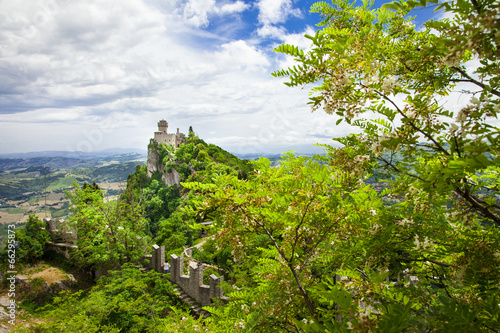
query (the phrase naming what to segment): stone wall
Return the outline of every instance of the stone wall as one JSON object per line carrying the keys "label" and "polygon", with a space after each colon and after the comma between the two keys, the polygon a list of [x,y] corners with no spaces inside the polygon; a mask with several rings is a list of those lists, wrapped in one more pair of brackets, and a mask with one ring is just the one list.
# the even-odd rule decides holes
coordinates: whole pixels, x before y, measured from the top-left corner
{"label": "stone wall", "polygon": [[76,232],[68,231],[69,229],[67,227],[63,227],[62,230],[57,229],[58,221],[54,219],[49,218],[43,220],[46,224],[45,228],[49,233],[50,237],[52,241],[46,244],[46,250],[50,250],[62,254],[65,258],[69,259],[70,257],[69,251],[72,249],[76,249],[78,248],[76,244],[77,238]]}
{"label": "stone wall", "polygon": [[[203,306],[210,306],[214,299],[219,299],[227,303],[228,298],[223,295],[223,291],[219,285],[222,281],[224,277],[216,277],[213,273],[209,278],[209,285],[203,285],[203,265],[199,265],[193,262],[189,266],[189,275],[183,274],[183,270],[184,260],[183,256],[170,255],[170,280],[176,284],[187,294],[194,300]],[[154,245],[150,267],[156,271],[163,273],[163,267],[165,256],[165,250],[163,246]]]}
{"label": "stone wall", "polygon": [[49,232],[52,242],[59,243],[63,243],[76,244],[77,236],[76,231],[67,231],[70,230],[66,227],[62,228],[62,230],[57,229],[58,221],[54,219],[49,218],[43,220],[46,224],[45,229]]}

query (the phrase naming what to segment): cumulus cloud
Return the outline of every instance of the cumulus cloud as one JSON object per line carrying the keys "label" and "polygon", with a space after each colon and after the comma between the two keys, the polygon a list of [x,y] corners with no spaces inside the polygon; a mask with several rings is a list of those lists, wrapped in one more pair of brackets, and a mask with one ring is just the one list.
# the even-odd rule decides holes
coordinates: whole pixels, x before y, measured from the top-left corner
{"label": "cumulus cloud", "polygon": [[284,23],[289,17],[302,17],[301,9],[293,8],[293,4],[291,0],[258,0],[257,6],[259,10],[259,14],[258,19],[261,24],[266,25],[272,25],[280,23]]}
{"label": "cumulus cloud", "polygon": [[224,15],[240,13],[249,8],[249,5],[244,2],[239,0],[233,3],[217,4],[215,0],[188,0],[183,10],[183,17],[189,24],[195,27],[206,27],[209,23],[209,16],[216,15]]}
{"label": "cumulus cloud", "polygon": [[[289,33],[286,28],[276,26],[291,17],[300,17],[300,11],[292,7],[292,1],[260,2],[254,7],[243,1],[195,0],[179,1],[137,0],[132,1],[108,0],[69,1],[65,0],[18,0],[0,2],[0,141],[1,153],[7,152],[62,149],[90,151],[114,147],[123,147],[145,149],[159,119],[167,119],[173,128],[186,132],[189,125],[204,138],[234,152],[265,152],[271,149],[284,150],[318,141],[326,142],[327,128],[334,125],[334,119],[322,113],[310,114],[307,105],[307,90],[293,89],[284,86],[281,80],[273,78],[270,73],[283,64],[268,43],[277,41],[305,45],[298,33]],[[249,23],[241,22],[241,14],[259,10]],[[239,31],[232,35],[226,32],[231,27],[238,27]],[[242,27],[247,29],[240,35]]]}

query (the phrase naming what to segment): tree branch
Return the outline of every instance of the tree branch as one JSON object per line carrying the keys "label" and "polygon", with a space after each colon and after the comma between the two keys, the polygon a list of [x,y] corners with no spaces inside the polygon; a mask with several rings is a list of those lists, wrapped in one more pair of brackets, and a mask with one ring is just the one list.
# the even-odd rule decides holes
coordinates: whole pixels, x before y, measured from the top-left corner
{"label": "tree branch", "polygon": [[294,243],[292,249],[291,259],[293,260],[293,259],[295,252],[296,245],[300,237],[298,234],[298,231],[302,224],[304,223],[305,217],[310,206],[313,201],[314,201],[315,197],[314,195],[307,204],[306,206],[300,222],[299,223],[296,227],[295,230],[295,238]]}
{"label": "tree branch", "polygon": [[[452,66],[451,68],[452,68],[458,72],[464,77],[468,79],[466,80],[456,80],[456,82],[469,82],[474,84],[484,89],[486,88],[486,85],[474,79],[470,76],[463,70],[460,68],[456,66]],[[500,97],[500,92],[494,89],[491,89],[491,93],[499,97]],[[474,3],[475,0],[473,0]]]}
{"label": "tree branch", "polygon": [[458,268],[458,266],[450,264],[443,263],[427,258],[423,257],[423,259],[415,259],[417,258],[411,259],[412,258],[408,259],[402,258],[398,259],[401,261],[408,262],[427,262],[427,261],[443,267],[451,267]]}
{"label": "tree branch", "polygon": [[300,269],[299,270],[299,274],[300,276],[307,263],[312,256],[314,252],[314,251],[325,238],[330,232],[330,231],[335,225],[336,224],[332,224],[324,233],[316,243],[317,244],[314,244],[310,251],[308,255],[303,262]]}
{"label": "tree branch", "polygon": [[[432,142],[433,142],[437,149],[446,155],[450,155],[449,154],[431,135],[423,131],[423,130],[416,126],[412,120],[408,120],[410,121],[408,122],[413,129],[418,132],[425,136],[426,138]],[[397,105],[397,104],[384,94],[376,90],[374,91],[385,100],[392,104],[398,112],[403,118],[409,118],[404,113]],[[369,88],[368,87],[361,83],[359,85],[365,88]]]}
{"label": "tree branch", "polygon": [[486,217],[490,218],[491,219],[499,226],[500,226],[500,217],[494,213],[489,210],[488,207],[484,206],[481,202],[482,200],[469,193],[467,193],[457,186],[455,188],[455,192],[463,198],[472,205],[472,207],[476,209]]}
{"label": "tree branch", "polygon": [[399,173],[403,173],[407,175],[417,179],[421,181],[426,182],[426,180],[416,175],[409,173],[403,172],[403,171],[399,169],[390,162],[380,156],[376,157],[383,162],[387,164],[386,165],[392,168],[393,168],[393,170]]}
{"label": "tree branch", "polygon": [[290,259],[287,258],[287,257],[278,244],[263,222],[261,223],[254,219],[255,223],[261,227],[262,227],[265,232],[272,241],[274,246],[278,252],[287,263],[287,266],[291,272],[297,285],[297,286],[305,301],[311,316],[316,319],[316,314],[312,302],[309,298],[309,296],[304,288],[301,283],[299,277],[296,272]]}

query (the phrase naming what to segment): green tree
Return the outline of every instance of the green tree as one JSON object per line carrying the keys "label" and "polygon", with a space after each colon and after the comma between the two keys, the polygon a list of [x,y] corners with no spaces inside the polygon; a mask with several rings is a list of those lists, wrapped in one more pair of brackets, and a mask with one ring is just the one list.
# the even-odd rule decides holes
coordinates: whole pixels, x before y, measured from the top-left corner
{"label": "green tree", "polygon": [[368,251],[365,246],[374,240],[365,235],[377,222],[372,213],[383,208],[383,204],[374,191],[358,181],[358,175],[340,165],[329,165],[303,157],[288,155],[279,168],[270,167],[270,160],[261,159],[256,163],[257,173],[248,180],[239,180],[237,176],[222,174],[214,178],[214,184],[191,183],[183,185],[209,194],[204,202],[200,202],[198,209],[212,209],[210,216],[213,220],[217,247],[224,248],[230,247],[237,265],[250,272],[239,277],[246,281],[237,281],[244,290],[230,293],[231,305],[220,311],[216,311],[219,326],[230,325],[243,316],[244,327],[269,332],[291,331],[297,328],[292,318],[311,318],[318,322],[320,313],[313,292],[318,282],[335,269],[354,269],[368,259],[361,254]]}
{"label": "green tree", "polygon": [[[326,27],[314,36],[307,36],[312,42],[311,51],[305,53],[294,46],[282,45],[276,50],[295,56],[300,66],[275,72],[275,76],[289,76],[291,86],[320,82],[320,86],[314,88],[311,103],[314,110],[322,106],[327,113],[337,115],[340,120],[361,128],[364,134],[356,136],[358,146],[363,146],[366,153],[378,159],[390,172],[422,189],[428,189],[443,195],[458,195],[461,204],[500,226],[499,206],[496,202],[498,178],[498,129],[490,124],[497,116],[499,106],[498,75],[498,50],[484,55],[475,48],[459,43],[460,47],[451,47],[468,36],[467,28],[476,14],[484,20],[496,9],[493,1],[478,1],[479,13],[468,1],[457,1],[444,7],[459,15],[453,20],[426,23],[426,30],[416,31],[407,15],[412,5],[404,1],[390,6],[398,11],[386,9],[370,10],[370,2],[365,2],[364,7],[355,7],[347,1],[337,0],[332,4],[320,3],[313,5],[312,11],[324,15],[320,25]],[[475,85],[478,91],[474,92],[469,104],[457,113],[447,110],[441,101],[452,92],[458,82],[465,82]],[[492,27],[491,33],[477,34],[484,43],[472,42],[476,47],[497,50],[497,40],[489,38],[498,31]],[[474,73],[468,73],[463,63],[474,56],[480,57],[482,64]],[[396,151],[405,159],[399,163],[392,162]],[[378,119],[362,118],[368,112],[378,115]],[[477,80],[472,78],[476,73],[481,77]]]}
{"label": "green tree", "polygon": [[[499,194],[499,130],[494,125],[499,110],[498,33],[498,2],[491,0],[469,2],[462,0],[445,3],[440,7],[456,15],[451,19],[426,23],[423,30],[416,30],[407,13],[416,6],[427,2],[400,1],[375,10],[370,9],[373,2],[367,1],[359,7],[346,0],[334,0],[331,4],[320,2],[313,5],[310,11],[322,14],[321,29],[313,36],[306,36],[312,43],[308,52],[290,45],[281,45],[276,50],[294,57],[298,64],[291,68],[275,72],[274,76],[290,78],[288,85],[293,86],[317,83],[311,94],[312,109],[324,108],[325,112],[338,116],[337,124],[344,122],[361,129],[361,134],[335,139],[346,147],[342,150],[328,148],[330,164],[354,160],[370,160],[371,167],[359,166],[356,172],[382,167],[392,179],[390,188],[380,194],[393,205],[366,235],[376,246],[367,247],[371,253],[360,274],[350,273],[351,286],[360,292],[349,295],[325,280],[317,294],[326,318],[339,314],[358,319],[349,323],[357,329],[380,331],[400,331],[404,329],[426,329],[470,331],[499,329],[498,285],[500,273],[500,206],[497,199]],[[385,262],[392,271],[401,272],[404,267],[420,278],[420,282],[416,288],[385,288],[371,278],[365,267],[373,259],[371,267],[380,267]],[[461,87],[456,84],[465,82],[473,86],[469,104],[457,111],[446,109],[445,97]],[[378,300],[383,306],[372,303],[379,315],[367,314],[361,319],[355,299]],[[467,68],[464,63],[476,57],[480,64],[474,71]],[[340,309],[328,306],[328,297],[335,300]],[[301,329],[312,330],[314,325],[304,324]],[[351,160],[341,157],[340,152],[347,152]],[[339,322],[328,322],[338,328]],[[348,297],[352,302],[341,302]]]}
{"label": "green tree", "polygon": [[41,259],[45,252],[46,243],[50,241],[50,237],[49,233],[45,228],[45,223],[39,219],[36,215],[31,215],[30,214],[25,226],[16,231],[16,235],[15,240],[19,242],[19,246],[16,250],[16,261],[20,263],[33,263]]}
{"label": "green tree", "polygon": [[133,192],[126,194],[116,201],[104,201],[102,191],[97,187],[87,186],[81,187],[75,183],[73,191],[67,193],[72,205],[72,214],[71,222],[75,225],[78,236],[77,240],[78,250],[73,253],[73,259],[82,267],[96,269],[106,266],[111,267],[128,262],[136,262],[144,255],[149,241],[146,231],[146,221],[142,215],[142,209],[135,200]]}

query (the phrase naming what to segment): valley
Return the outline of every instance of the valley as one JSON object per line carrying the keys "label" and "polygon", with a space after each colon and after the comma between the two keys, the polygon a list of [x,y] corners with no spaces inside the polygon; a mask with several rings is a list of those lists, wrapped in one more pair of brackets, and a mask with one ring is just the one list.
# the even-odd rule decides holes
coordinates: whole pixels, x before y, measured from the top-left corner
{"label": "valley", "polygon": [[4,225],[13,223],[24,224],[30,214],[35,214],[42,218],[60,218],[69,214],[69,203],[65,196],[65,191],[69,190],[75,182],[79,184],[96,182],[106,192],[106,196],[113,197],[123,192],[128,175],[134,172],[137,166],[145,163],[146,157],[138,153],[116,154],[109,154],[105,155],[96,153],[78,157],[70,156],[53,156],[33,157],[29,155],[25,157],[5,158],[0,157],[0,235],[3,235]]}

